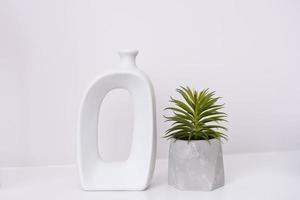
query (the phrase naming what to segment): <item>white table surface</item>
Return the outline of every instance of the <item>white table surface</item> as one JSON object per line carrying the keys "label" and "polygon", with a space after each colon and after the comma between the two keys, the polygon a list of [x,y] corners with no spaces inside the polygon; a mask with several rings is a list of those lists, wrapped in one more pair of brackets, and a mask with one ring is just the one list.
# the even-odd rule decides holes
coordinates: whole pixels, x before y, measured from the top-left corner
{"label": "white table surface", "polygon": [[167,184],[167,160],[158,160],[156,166],[154,177],[151,186],[145,191],[96,191],[92,192],[82,191],[80,187],[77,171],[74,165],[35,167],[9,168],[0,168],[1,175],[0,200],[13,200],[18,199],[27,200],[56,200],[60,199],[67,200],[91,200],[98,199],[108,200],[112,199],[133,200],[137,199],[142,200],[147,199],[172,200],[215,199],[220,200],[224,199],[237,200],[244,200],[248,199],[255,200],[261,199],[266,200],[270,199],[274,200],[279,199],[289,200],[296,199],[300,199],[300,151],[292,152],[269,153],[253,154],[245,154],[225,155],[224,158],[226,183],[224,187],[211,192],[191,191],[181,191],[172,187]]}

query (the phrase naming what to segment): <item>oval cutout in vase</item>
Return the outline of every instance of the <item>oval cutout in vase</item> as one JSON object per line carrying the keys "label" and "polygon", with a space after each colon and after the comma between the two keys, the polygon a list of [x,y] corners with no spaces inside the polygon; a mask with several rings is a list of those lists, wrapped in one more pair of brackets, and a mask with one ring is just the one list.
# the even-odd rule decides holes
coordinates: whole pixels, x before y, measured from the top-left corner
{"label": "oval cutout in vase", "polygon": [[[148,77],[140,70],[136,66],[135,61],[138,51],[134,50],[126,50],[118,52],[121,58],[119,66],[103,74],[94,81],[87,90],[83,98],[81,105],[79,117],[79,124],[77,136],[77,159],[80,179],[83,190],[143,190],[147,188],[151,181],[155,165],[156,151],[156,133],[155,104],[154,91],[151,83]],[[101,159],[98,152],[98,114],[99,108],[105,95],[112,90],[117,88],[124,89],[130,93],[133,101],[134,118],[131,149],[127,161],[115,162],[106,162]]]}
{"label": "oval cutout in vase", "polygon": [[121,89],[113,89],[105,96],[103,101],[99,110],[98,123],[98,148],[99,154],[103,161],[108,162],[124,161],[128,159],[130,152],[131,145],[132,141],[133,119],[133,103],[132,98],[130,94],[127,90]]}

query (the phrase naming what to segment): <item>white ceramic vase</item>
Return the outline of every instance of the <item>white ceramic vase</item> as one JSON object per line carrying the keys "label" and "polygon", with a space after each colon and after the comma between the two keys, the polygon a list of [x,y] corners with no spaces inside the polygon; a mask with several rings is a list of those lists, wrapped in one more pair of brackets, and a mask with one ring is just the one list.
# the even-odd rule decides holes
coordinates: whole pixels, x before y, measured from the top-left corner
{"label": "white ceramic vase", "polygon": [[[125,50],[118,52],[121,59],[118,67],[114,68],[97,78],[90,86],[84,95],[80,110],[79,123],[77,139],[77,156],[79,173],[82,187],[85,190],[143,190],[147,188],[150,183],[153,173],[155,165],[156,153],[156,130],[155,107],[155,101],[153,88],[149,79],[142,71],[137,68],[135,61],[138,51],[134,50]],[[128,90],[133,99],[134,111],[134,123],[133,128],[132,143],[129,156],[127,160],[122,162],[104,162],[101,158],[98,152],[98,112],[102,101],[107,93],[112,90],[119,88]]]}
{"label": "white ceramic vase", "polygon": [[221,142],[216,139],[212,139],[208,141],[202,140],[193,140],[189,142],[183,140],[171,141],[170,146],[169,154],[168,177],[168,181],[169,185],[173,186],[178,189],[183,190],[197,190],[208,191],[213,190],[220,187],[224,185],[224,175],[223,158]]}

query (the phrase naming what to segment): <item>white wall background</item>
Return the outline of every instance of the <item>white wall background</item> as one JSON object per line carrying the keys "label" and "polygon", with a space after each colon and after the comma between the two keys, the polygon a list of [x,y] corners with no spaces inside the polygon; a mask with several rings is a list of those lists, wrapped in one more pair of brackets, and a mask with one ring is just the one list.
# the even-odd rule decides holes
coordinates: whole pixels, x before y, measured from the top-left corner
{"label": "white wall background", "polygon": [[[197,89],[213,88],[226,104],[229,117],[229,142],[224,144],[224,153],[239,153],[277,151],[300,149],[300,87],[299,71],[300,61],[300,2],[295,0],[254,0],[250,1],[228,0],[154,0],[150,1],[132,0],[51,0],[0,0],[0,166],[13,166],[73,163],[75,159],[75,141],[76,121],[80,99],[84,90],[97,75],[117,64],[118,60],[116,50],[123,48],[136,48],[140,50],[137,63],[152,79],[156,93],[157,107],[158,142],[158,157],[167,157],[168,142],[160,138],[167,127],[161,115],[162,110],[178,85],[189,85]],[[101,112],[100,135],[103,155],[107,160],[124,159],[129,151],[132,114],[130,108],[130,98],[125,91],[109,93]]]}

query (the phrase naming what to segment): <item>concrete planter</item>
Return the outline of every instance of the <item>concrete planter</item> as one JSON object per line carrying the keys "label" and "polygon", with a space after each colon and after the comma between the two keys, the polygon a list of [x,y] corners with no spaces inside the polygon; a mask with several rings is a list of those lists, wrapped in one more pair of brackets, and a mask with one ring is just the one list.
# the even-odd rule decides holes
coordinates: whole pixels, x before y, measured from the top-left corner
{"label": "concrete planter", "polygon": [[188,142],[184,140],[171,141],[170,145],[169,154],[168,177],[168,184],[178,189],[183,190],[195,190],[210,191],[220,187],[224,185],[224,173],[223,160],[222,147],[220,141],[216,139],[212,139],[208,141],[200,140],[195,140]]}

